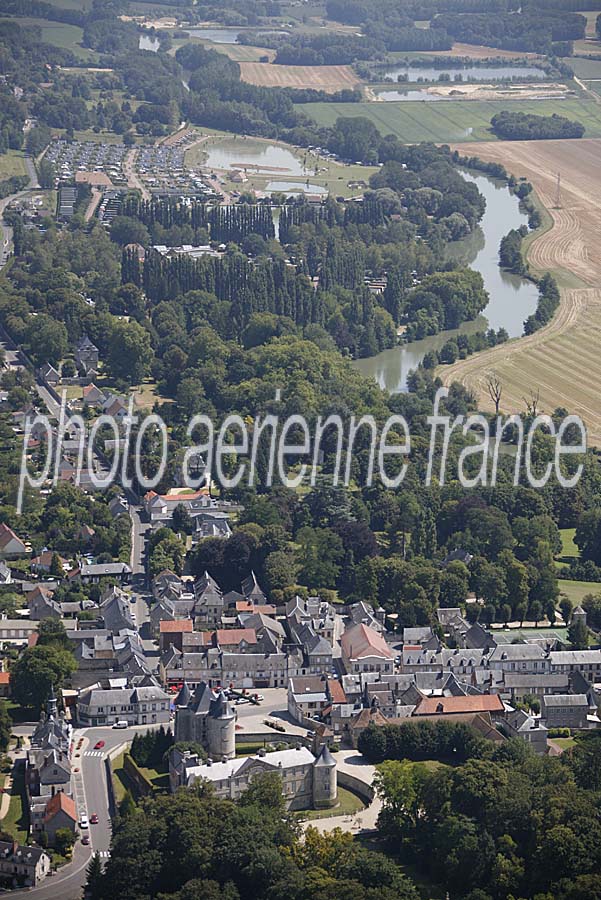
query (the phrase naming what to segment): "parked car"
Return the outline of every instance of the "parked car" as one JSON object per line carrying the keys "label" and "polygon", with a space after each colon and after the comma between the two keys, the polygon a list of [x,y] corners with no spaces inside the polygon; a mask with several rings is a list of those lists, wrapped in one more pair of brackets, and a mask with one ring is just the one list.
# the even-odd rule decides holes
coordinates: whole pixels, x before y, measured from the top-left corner
{"label": "parked car", "polygon": [[112,728],[115,729],[124,729],[128,727],[128,722],[125,720],[119,720],[113,724]]}
{"label": "parked car", "polygon": [[88,829],[89,825],[89,823],[88,818],[86,814],[82,814],[80,818],[79,825],[80,829]]}
{"label": "parked car", "polygon": [[84,834],[81,839],[81,843],[84,845],[89,845],[90,843],[90,838],[88,834]]}

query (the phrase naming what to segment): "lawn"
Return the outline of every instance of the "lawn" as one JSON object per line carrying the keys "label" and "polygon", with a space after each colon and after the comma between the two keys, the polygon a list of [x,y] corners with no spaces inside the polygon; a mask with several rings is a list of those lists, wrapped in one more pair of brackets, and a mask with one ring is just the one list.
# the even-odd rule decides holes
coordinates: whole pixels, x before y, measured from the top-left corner
{"label": "lawn", "polygon": [[576,528],[565,528],[560,530],[560,534],[562,542],[562,550],[561,554],[562,558],[580,558],[580,551],[578,547],[574,542]]}
{"label": "lawn", "polygon": [[407,144],[423,141],[444,142],[492,141],[497,140],[490,129],[490,119],[501,111],[521,112],[542,115],[559,114],[582,123],[586,129],[586,137],[601,137],[601,105],[592,100],[571,99],[567,100],[517,101],[470,101],[464,100],[346,103],[315,103],[301,104],[298,108],[316,121],[319,125],[332,126],[338,117],[365,117],[372,121],[383,135],[392,133]]}
{"label": "lawn", "polygon": [[576,606],[580,604],[584,596],[588,594],[597,594],[601,592],[601,583],[566,580],[559,579],[558,583],[560,591],[568,596]]}
{"label": "lawn", "polygon": [[15,767],[9,809],[7,814],[0,824],[2,830],[9,832],[19,843],[25,843],[28,835],[28,808],[25,793],[24,770],[23,763]]}
{"label": "lawn", "polygon": [[138,768],[143,774],[153,785],[156,790],[166,792],[169,790],[169,774],[167,770],[162,771],[152,768],[139,766]]}
{"label": "lawn", "polygon": [[0,181],[15,176],[26,175],[26,170],[22,154],[18,151],[10,150],[8,152],[0,155]]}
{"label": "lawn", "polygon": [[64,49],[69,49],[75,54],[83,58],[95,58],[95,52],[81,46],[83,34],[83,29],[79,26],[38,18],[19,17],[19,25],[34,25],[41,28],[41,37],[42,41]]}
{"label": "lawn", "polygon": [[338,786],[338,805],[332,809],[310,810],[303,810],[297,814],[300,819],[309,821],[319,819],[355,815],[365,809],[365,804],[357,795],[345,788]]}
{"label": "lawn", "polygon": [[576,745],[576,740],[572,737],[567,738],[550,738],[548,739],[563,750],[568,749]]}

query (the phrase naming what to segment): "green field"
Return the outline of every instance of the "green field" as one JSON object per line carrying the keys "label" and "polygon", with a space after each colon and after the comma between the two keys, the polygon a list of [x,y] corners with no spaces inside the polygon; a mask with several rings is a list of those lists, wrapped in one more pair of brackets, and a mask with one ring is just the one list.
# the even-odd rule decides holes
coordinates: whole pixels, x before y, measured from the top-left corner
{"label": "green field", "polygon": [[496,140],[490,129],[490,119],[501,110],[543,115],[559,114],[582,123],[586,129],[585,137],[601,137],[601,105],[592,100],[573,99],[558,101],[515,101],[511,102],[493,101],[427,101],[352,103],[315,103],[303,104],[298,107],[322,126],[332,126],[338,117],[352,117],[363,116],[371,120],[383,135],[393,133],[401,140],[407,143],[430,141],[439,143]]}
{"label": "green field", "polygon": [[562,542],[562,548],[561,555],[562,559],[580,558],[580,551],[574,540],[576,528],[566,528],[564,529],[560,529],[560,534]]}
{"label": "green field", "polygon": [[65,49],[71,50],[76,55],[85,59],[95,59],[94,52],[81,46],[83,31],[82,27],[39,18],[19,17],[19,24],[26,26],[37,26],[41,28],[41,38],[43,42]]}
{"label": "green field", "polygon": [[584,596],[588,594],[596,594],[601,593],[601,583],[593,582],[587,582],[559,579],[558,583],[560,591],[568,596],[572,601],[576,605],[580,604]]}
{"label": "green field", "polygon": [[11,150],[4,154],[0,154],[0,181],[14,176],[26,175],[26,170],[22,154],[18,151]]}
{"label": "green field", "polygon": [[577,57],[565,57],[562,61],[571,67],[577,77],[585,80],[590,79],[601,78],[601,60],[588,59]]}

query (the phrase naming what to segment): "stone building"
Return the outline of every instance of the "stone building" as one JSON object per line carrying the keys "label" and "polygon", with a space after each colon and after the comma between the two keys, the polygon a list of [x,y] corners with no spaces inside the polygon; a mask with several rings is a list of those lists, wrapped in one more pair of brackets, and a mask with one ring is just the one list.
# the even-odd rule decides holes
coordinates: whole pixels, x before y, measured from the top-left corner
{"label": "stone building", "polygon": [[218,760],[235,758],[235,714],[222,690],[212,690],[205,682],[201,682],[192,695],[185,681],[176,700],[175,741],[193,741],[202,745],[207,751],[210,757]]}
{"label": "stone building", "polygon": [[204,763],[195,754],[173,748],[170,754],[170,784],[172,792],[181,787],[190,787],[200,781],[210,782],[219,798],[237,800],[250,785],[255,777],[266,772],[274,772],[280,775],[282,782],[282,792],[287,808],[293,810],[312,808],[319,809],[335,806],[337,799],[337,783],[336,762],[325,743],[317,757],[305,747],[273,752],[261,750],[254,756],[217,760],[210,758]]}

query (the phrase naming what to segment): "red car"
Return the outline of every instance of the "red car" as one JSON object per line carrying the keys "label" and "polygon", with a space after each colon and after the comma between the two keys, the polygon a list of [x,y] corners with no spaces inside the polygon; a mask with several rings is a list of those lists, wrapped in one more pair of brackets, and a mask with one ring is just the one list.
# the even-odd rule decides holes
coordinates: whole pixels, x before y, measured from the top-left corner
{"label": "red car", "polygon": [[84,835],[81,840],[81,843],[84,845],[89,845],[90,843],[90,839],[89,835]]}
{"label": "red car", "polygon": [[92,814],[90,817],[90,823],[93,824],[98,824],[99,819],[97,814]]}
{"label": "red car", "polygon": [[95,744],[94,749],[97,750],[101,749],[105,746],[105,742],[104,740],[100,740]]}

